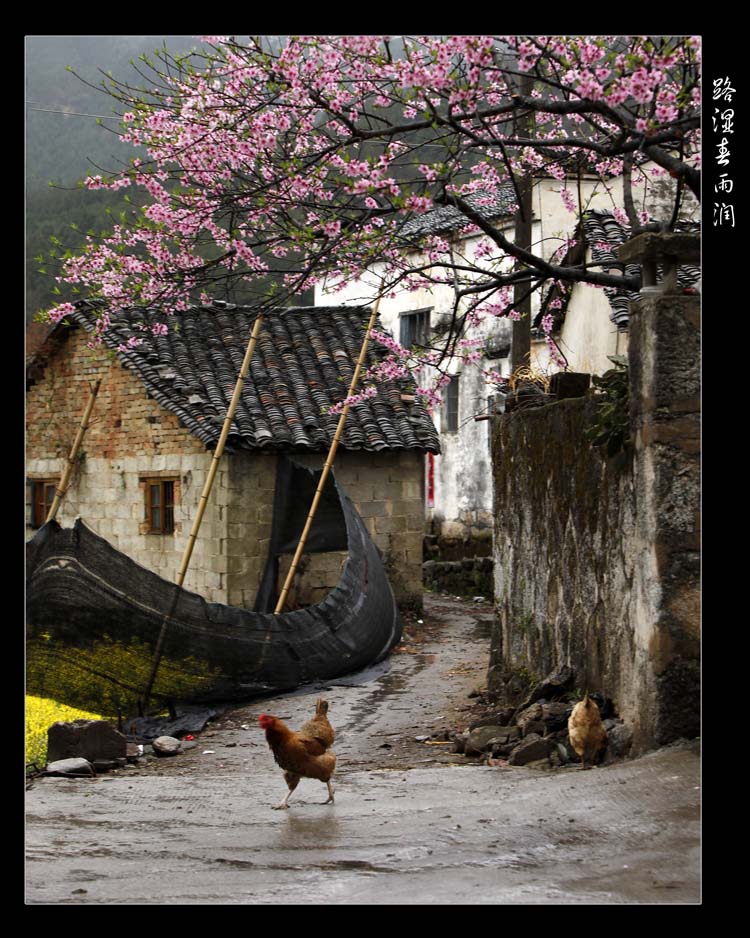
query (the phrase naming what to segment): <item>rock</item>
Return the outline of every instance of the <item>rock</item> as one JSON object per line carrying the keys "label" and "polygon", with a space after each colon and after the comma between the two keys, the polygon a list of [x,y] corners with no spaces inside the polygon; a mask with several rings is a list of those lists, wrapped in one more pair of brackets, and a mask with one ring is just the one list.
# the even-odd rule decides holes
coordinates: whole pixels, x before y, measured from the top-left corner
{"label": "rock", "polygon": [[469,737],[469,732],[459,733],[453,735],[453,745],[451,749],[452,753],[464,753],[466,742]]}
{"label": "rock", "polygon": [[633,737],[632,730],[623,721],[607,720],[604,725],[607,731],[607,753],[606,757],[608,761],[616,759],[626,758],[632,745]]}
{"label": "rock", "polygon": [[533,703],[544,699],[548,701],[557,699],[572,689],[575,679],[575,673],[573,669],[564,665],[559,668],[533,687],[527,697],[518,709],[526,708]]}
{"label": "rock", "polygon": [[178,754],[182,748],[180,741],[174,737],[166,736],[161,736],[154,739],[151,744],[156,755],[161,756],[172,756]]}
{"label": "rock", "polygon": [[464,753],[467,755],[479,755],[487,749],[493,741],[502,744],[508,742],[508,735],[507,728],[495,725],[487,725],[471,730],[465,744]]}
{"label": "rock", "polygon": [[57,722],[48,728],[48,740],[47,757],[50,762],[79,757],[91,762],[98,760],[111,761],[126,757],[127,738],[106,720],[88,720],[84,719],[70,722]]}
{"label": "rock", "polygon": [[536,734],[530,734],[511,751],[509,758],[509,764],[519,766],[527,764],[548,757],[553,744],[550,740],[545,739]]}
{"label": "rock", "polygon": [[126,759],[109,760],[97,759],[92,762],[94,768],[97,773],[106,771],[115,770],[124,767],[127,763]]}
{"label": "rock", "polygon": [[529,735],[535,734],[540,736],[544,736],[546,732],[546,724],[540,720],[529,720],[523,725],[522,734],[525,737]]}
{"label": "rock", "polygon": [[551,756],[535,760],[525,763],[525,767],[531,769],[539,771],[552,771],[552,769],[556,767],[551,761],[553,753]]}
{"label": "rock", "polygon": [[48,762],[46,769],[47,774],[54,775],[69,776],[86,776],[90,777],[95,775],[95,770],[89,761],[83,758],[76,757]]}
{"label": "rock", "polygon": [[542,714],[541,719],[544,723],[548,734],[562,730],[567,730],[568,719],[573,708],[573,704],[569,702],[555,701],[550,702],[545,702],[542,706]]}
{"label": "rock", "polygon": [[[519,726],[522,735],[526,735],[526,726],[532,723],[540,725],[543,714],[543,706],[539,703],[535,703],[516,712],[514,723]],[[540,735],[545,731],[542,728]]]}
{"label": "rock", "polygon": [[513,708],[505,708],[505,709],[493,711],[486,714],[482,717],[472,722],[469,727],[471,729],[486,725],[490,725],[507,726],[510,722],[515,712]]}

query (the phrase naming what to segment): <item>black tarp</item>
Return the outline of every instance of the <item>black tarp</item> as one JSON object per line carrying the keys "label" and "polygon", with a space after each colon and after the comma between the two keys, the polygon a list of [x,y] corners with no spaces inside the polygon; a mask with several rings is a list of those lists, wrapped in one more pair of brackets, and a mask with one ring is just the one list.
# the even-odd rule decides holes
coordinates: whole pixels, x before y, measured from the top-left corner
{"label": "black tarp", "polygon": [[[105,713],[128,712],[144,689],[152,663],[155,643],[167,614],[176,603],[167,628],[153,696],[157,701],[206,702],[238,699],[346,675],[382,659],[400,639],[402,622],[378,551],[363,522],[338,482],[325,489],[325,507],[312,544],[319,549],[337,549],[343,520],[347,557],[339,581],[322,602],[280,615],[213,603],[164,579],[121,553],[78,519],[72,528],[63,528],[56,522],[45,523],[27,545],[27,692]],[[292,488],[277,487],[279,522],[273,525],[274,560],[294,539],[294,533],[307,514],[318,475],[309,469],[281,468],[282,484]]]}

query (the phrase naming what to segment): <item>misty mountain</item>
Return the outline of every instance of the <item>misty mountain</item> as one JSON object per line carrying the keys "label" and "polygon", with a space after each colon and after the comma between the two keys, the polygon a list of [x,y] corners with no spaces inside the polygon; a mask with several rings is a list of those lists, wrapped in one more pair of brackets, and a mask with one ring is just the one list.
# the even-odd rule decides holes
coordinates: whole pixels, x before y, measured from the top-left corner
{"label": "misty mountain", "polygon": [[[99,88],[108,73],[141,86],[148,75],[138,56],[149,55],[165,43],[173,53],[183,53],[201,44],[195,36],[27,36],[25,40],[26,164],[26,321],[56,300],[52,293],[54,268],[47,256],[56,237],[64,248],[81,246],[86,231],[92,229],[98,233],[111,227],[105,210],[120,210],[123,198],[114,192],[82,190],[76,184],[88,175],[114,170],[126,163],[137,153],[133,147],[118,141],[117,103]],[[138,74],[137,67],[144,71],[145,77]]]}

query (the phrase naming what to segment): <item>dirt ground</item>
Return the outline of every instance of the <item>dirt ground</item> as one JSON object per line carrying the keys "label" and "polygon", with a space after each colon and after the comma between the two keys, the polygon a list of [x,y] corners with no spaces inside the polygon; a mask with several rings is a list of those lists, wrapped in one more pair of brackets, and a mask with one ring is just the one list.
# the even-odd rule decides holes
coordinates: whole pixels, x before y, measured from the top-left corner
{"label": "dirt ground", "polygon": [[[361,675],[230,708],[206,727],[190,750],[171,758],[150,757],[136,765],[90,779],[37,778],[27,792],[26,845],[26,904],[301,904],[574,904],[700,904],[700,758],[698,741],[683,742],[638,758],[581,772],[577,765],[549,771],[503,766],[481,766],[430,737],[439,731],[465,728],[479,709],[470,692],[485,685],[492,606],[427,594],[422,622],[409,621],[402,643],[386,662]],[[271,810],[287,790],[256,720],[261,711],[275,714],[295,726],[308,719],[321,692],[330,703],[329,716],[336,730],[335,804],[323,805],[328,793],[322,783],[303,779],[286,811]]]}

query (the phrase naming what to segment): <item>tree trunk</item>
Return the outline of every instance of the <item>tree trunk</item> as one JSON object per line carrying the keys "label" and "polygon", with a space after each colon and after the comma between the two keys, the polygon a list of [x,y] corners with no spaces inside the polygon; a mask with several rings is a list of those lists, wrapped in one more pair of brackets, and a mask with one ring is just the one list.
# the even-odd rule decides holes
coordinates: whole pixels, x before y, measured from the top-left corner
{"label": "tree trunk", "polygon": [[[512,325],[511,363],[511,371],[530,365],[531,313],[530,281],[525,281],[514,285],[514,308],[522,317]],[[531,252],[532,230],[532,211],[533,177],[528,173],[517,179],[519,198],[519,210],[516,216],[514,236],[515,244]],[[515,135],[531,137],[533,130],[533,112],[522,113],[519,108],[515,118]],[[533,79],[529,74],[521,77],[520,94],[524,96],[530,96],[533,89]]]}

